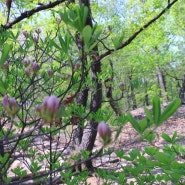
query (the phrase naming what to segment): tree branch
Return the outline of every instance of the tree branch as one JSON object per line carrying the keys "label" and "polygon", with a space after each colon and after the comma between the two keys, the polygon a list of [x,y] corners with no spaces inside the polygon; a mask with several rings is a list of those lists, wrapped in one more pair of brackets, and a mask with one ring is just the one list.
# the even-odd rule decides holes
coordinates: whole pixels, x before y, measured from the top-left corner
{"label": "tree branch", "polygon": [[111,49],[104,53],[100,55],[98,61],[99,61],[107,56],[108,56],[112,53],[118,50],[122,49],[131,43],[141,32],[147,28],[156,21],[164,14],[165,14],[165,12],[173,6],[178,0],[175,0],[173,1],[166,6],[160,13],[148,22],[137,31],[130,37],[124,42],[116,49]]}
{"label": "tree branch", "polygon": [[23,12],[21,15],[11,22],[9,23],[4,24],[6,25],[1,25],[4,29],[8,30],[9,29],[13,27],[11,26],[13,26],[19,22],[20,22],[24,19],[31,17],[32,15],[41,11],[49,9],[54,7],[66,1],[67,0],[56,0],[58,1],[47,3],[49,4],[44,5],[40,5],[40,6],[30,10]]}

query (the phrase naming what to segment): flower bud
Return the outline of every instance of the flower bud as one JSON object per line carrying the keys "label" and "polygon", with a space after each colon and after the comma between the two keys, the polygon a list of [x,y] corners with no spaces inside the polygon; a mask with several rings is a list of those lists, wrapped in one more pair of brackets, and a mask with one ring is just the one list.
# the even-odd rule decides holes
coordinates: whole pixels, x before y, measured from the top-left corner
{"label": "flower bud", "polygon": [[60,18],[56,18],[57,25],[58,24],[62,23],[61,22],[61,19]]}
{"label": "flower bud", "polygon": [[61,73],[63,74],[58,73],[58,77],[62,79],[62,80],[66,80],[70,78],[71,76],[71,74],[69,73]]}
{"label": "flower bud", "polygon": [[109,26],[107,27],[110,32],[112,30],[112,26],[111,25],[107,25]]}
{"label": "flower bud", "polygon": [[35,108],[35,109],[39,114],[44,121],[47,122],[53,122],[55,119],[57,115],[59,110],[59,106],[60,104],[58,99],[55,95],[51,95],[51,96],[46,97],[41,105],[37,105]]}
{"label": "flower bud", "polygon": [[120,90],[123,91],[124,91],[125,87],[124,83],[122,82],[120,82],[119,85]]}
{"label": "flower bud", "polygon": [[6,96],[5,94],[2,101],[2,104],[4,108],[8,115],[13,116],[14,116],[18,113],[19,109],[19,106],[16,100],[14,99],[16,98],[8,98],[7,94]]}
{"label": "flower bud", "polygon": [[9,63],[10,62],[6,61],[4,63],[4,68],[7,69],[9,68]]}
{"label": "flower bud", "polygon": [[31,64],[31,68],[33,73],[36,73],[40,68],[37,62],[32,62]]}
{"label": "flower bud", "polygon": [[42,108],[41,105],[36,105],[35,109],[37,113],[38,111],[40,113]]}
{"label": "flower bud", "polygon": [[34,31],[38,34],[42,33],[41,32],[41,30],[42,29],[38,28]]}
{"label": "flower bud", "polygon": [[5,107],[9,106],[9,100],[7,95],[4,95],[3,100],[2,98],[2,103],[3,107]]}
{"label": "flower bud", "polygon": [[53,70],[49,69],[47,69],[47,73],[51,78],[53,76],[54,72]]}
{"label": "flower bud", "polygon": [[28,68],[24,70],[24,74],[28,77],[29,77],[31,73],[31,69],[29,68]]}
{"label": "flower bud", "polygon": [[38,35],[33,35],[33,40],[37,43],[39,39]]}
{"label": "flower bud", "polygon": [[22,64],[26,67],[30,65],[30,59],[23,58],[25,59],[22,60]]}
{"label": "flower bud", "polygon": [[26,31],[22,31],[22,33],[26,39],[27,38],[29,37],[29,33]]}
{"label": "flower bud", "polygon": [[97,130],[100,137],[102,138],[104,145],[108,145],[106,144],[110,143],[111,135],[111,131],[109,127],[105,122],[101,121],[98,125],[98,129]]}

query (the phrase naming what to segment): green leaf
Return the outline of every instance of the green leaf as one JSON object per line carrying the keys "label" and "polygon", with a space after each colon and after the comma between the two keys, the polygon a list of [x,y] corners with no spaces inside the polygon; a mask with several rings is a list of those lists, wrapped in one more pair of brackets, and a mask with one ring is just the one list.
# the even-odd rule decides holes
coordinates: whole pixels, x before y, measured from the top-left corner
{"label": "green leaf", "polygon": [[175,100],[169,104],[161,115],[159,122],[157,126],[168,119],[171,115],[175,113],[175,112],[179,107],[181,105],[181,101],[179,98]]}
{"label": "green leaf", "polygon": [[0,61],[0,66],[4,64],[4,63],[7,59],[10,51],[13,47],[13,45],[11,44],[5,44],[2,49],[2,53]]}
{"label": "green leaf", "polygon": [[146,115],[147,119],[149,119],[150,122],[153,123],[153,119],[151,111],[145,107],[144,110],[144,111]]}
{"label": "green leaf", "polygon": [[132,125],[135,130],[139,133],[141,133],[141,129],[139,124],[137,120],[129,113],[128,115],[128,119]]}
{"label": "green leaf", "polygon": [[177,131],[175,131],[172,137],[172,142],[175,142],[177,137]]}
{"label": "green leaf", "polygon": [[7,89],[5,84],[2,80],[1,78],[0,80],[0,93],[3,94],[5,93]]}
{"label": "green leaf", "polygon": [[88,14],[88,8],[86,6],[82,6],[82,10],[84,11],[81,11],[83,16],[82,21],[84,26],[86,23],[86,22]]}
{"label": "green leaf", "polygon": [[172,142],[172,140],[167,134],[163,132],[162,134],[162,138],[166,141],[170,143]]}
{"label": "green leaf", "polygon": [[161,115],[161,111],[160,98],[158,97],[154,97],[153,100],[153,112],[154,122],[157,126],[159,124],[159,120]]}
{"label": "green leaf", "polygon": [[61,48],[54,40],[50,40],[50,44],[60,50],[61,50]]}
{"label": "green leaf", "polygon": [[123,39],[124,38],[122,34],[120,37],[113,38],[112,41],[114,45],[115,49],[118,49],[123,40]]}
{"label": "green leaf", "polygon": [[145,151],[148,155],[152,156],[156,154],[158,151],[158,149],[153,147],[145,147]]}
{"label": "green leaf", "polygon": [[118,156],[116,157],[122,158],[124,154],[124,150],[120,149],[122,150],[119,150],[115,151],[115,154]]}
{"label": "green leaf", "polygon": [[88,44],[91,38],[92,34],[92,29],[89,25],[85,27],[82,32],[82,35],[84,39],[85,44]]}
{"label": "green leaf", "polygon": [[116,133],[114,139],[114,141],[116,141],[122,131],[123,126],[121,126],[117,128]]}
{"label": "green leaf", "polygon": [[164,164],[170,165],[174,158],[174,156],[167,153],[159,152],[158,153],[157,152],[155,156],[158,161]]}
{"label": "green leaf", "polygon": [[148,126],[147,121],[147,120],[148,119],[144,119],[144,120],[139,121],[139,125],[142,133]]}

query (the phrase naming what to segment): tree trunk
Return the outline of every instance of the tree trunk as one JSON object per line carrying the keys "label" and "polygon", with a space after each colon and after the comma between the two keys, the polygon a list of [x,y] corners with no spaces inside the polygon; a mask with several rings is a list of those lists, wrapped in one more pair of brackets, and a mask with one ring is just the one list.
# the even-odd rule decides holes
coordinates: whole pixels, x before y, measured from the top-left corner
{"label": "tree trunk", "polygon": [[[92,80],[96,86],[95,92],[92,93],[91,96],[90,111],[96,113],[99,109],[101,107],[102,99],[102,85],[99,81],[97,76],[98,74],[101,70],[101,66],[100,62],[92,61],[92,68],[91,66],[92,74]],[[85,129],[84,130],[81,145],[81,150],[85,150],[90,151],[90,156],[94,145],[95,140],[97,133],[97,128],[98,124],[95,120],[91,119],[87,124]],[[85,163],[85,167],[88,169],[92,169],[93,168],[91,159]]]}
{"label": "tree trunk", "polygon": [[137,109],[136,97],[135,96],[134,87],[132,83],[132,77],[130,74],[129,78],[131,93],[132,107],[133,110]]}
{"label": "tree trunk", "polygon": [[166,85],[164,75],[162,71],[158,66],[157,68],[157,74],[159,83],[161,90],[162,97],[163,97],[165,101],[168,101],[168,97],[166,91]]}
{"label": "tree trunk", "polygon": [[[79,125],[75,125],[73,128],[73,146],[79,146],[81,142],[83,134],[83,128]],[[78,93],[77,98],[77,102],[79,106],[82,105],[83,105],[85,108],[87,104],[88,94],[88,90],[87,88]]]}
{"label": "tree trunk", "polygon": [[[91,119],[93,120],[88,121],[86,126],[84,130],[79,126],[78,126],[74,129],[73,138],[73,142],[79,146],[79,142],[80,144],[80,149],[83,150],[89,151],[91,156],[92,151],[96,137],[97,133],[97,128],[98,124],[95,120]],[[101,71],[101,65],[100,61],[97,61],[98,57],[98,48],[96,47],[92,50],[95,52],[93,52],[96,57],[91,57],[92,62],[91,66],[92,76],[92,80],[95,88],[95,92],[92,92],[91,96],[90,111],[96,113],[101,106],[102,100],[102,85],[100,81],[98,79],[98,75]],[[88,89],[84,90],[78,94],[77,99],[78,104],[81,105],[86,106],[87,102],[88,94]],[[92,28],[92,19],[90,5],[90,1],[88,0],[79,0],[79,4],[80,6],[83,4],[88,7],[88,15],[86,23],[86,25],[90,25]],[[88,169],[93,169],[92,161],[90,160],[85,163],[85,168]],[[81,42],[82,43],[82,47],[81,47],[83,50],[83,43]],[[85,58],[83,58],[84,62]]]}
{"label": "tree trunk", "polygon": [[145,91],[144,105],[147,106],[149,106],[149,100],[147,90],[148,84],[147,80],[144,79]]}
{"label": "tree trunk", "polygon": [[[120,108],[118,102],[119,101],[114,101],[113,95],[112,92],[112,87],[114,76],[114,72],[113,63],[110,59],[111,74],[111,77],[106,79],[104,83],[105,84],[106,92],[106,96],[109,101],[109,103],[115,114],[121,116],[123,113]],[[123,93],[122,96],[123,98]]]}
{"label": "tree trunk", "polygon": [[182,104],[185,104],[185,73],[182,80],[182,85],[180,89],[179,96],[181,100]]}
{"label": "tree trunk", "polygon": [[[3,141],[4,140],[0,141],[0,157],[3,157],[4,155],[4,148]],[[1,173],[3,171],[0,170],[0,185],[3,185],[3,176],[6,175]],[[2,130],[2,126],[0,121],[0,132]],[[2,165],[0,161],[0,168],[1,170],[1,165]]]}

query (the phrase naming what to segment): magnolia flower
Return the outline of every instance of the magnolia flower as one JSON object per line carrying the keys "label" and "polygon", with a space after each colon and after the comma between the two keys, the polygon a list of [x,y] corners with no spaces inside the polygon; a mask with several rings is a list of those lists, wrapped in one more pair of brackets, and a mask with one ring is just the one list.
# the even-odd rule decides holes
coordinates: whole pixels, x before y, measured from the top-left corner
{"label": "magnolia flower", "polygon": [[103,121],[101,121],[98,125],[98,129],[97,130],[99,135],[102,139],[104,143],[105,146],[107,144],[110,143],[111,135],[111,130],[107,124]]}

